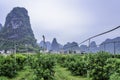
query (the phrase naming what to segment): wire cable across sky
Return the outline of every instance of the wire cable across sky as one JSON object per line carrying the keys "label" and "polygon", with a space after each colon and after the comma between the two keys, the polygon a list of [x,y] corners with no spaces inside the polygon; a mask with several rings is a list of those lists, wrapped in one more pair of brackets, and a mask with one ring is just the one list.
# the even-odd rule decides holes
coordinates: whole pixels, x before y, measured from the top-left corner
{"label": "wire cable across sky", "polygon": [[89,38],[85,40],[80,43],[79,44],[79,45],[89,40],[102,35],[106,34],[115,30],[119,28],[120,28],[120,26],[119,26],[117,27],[116,27],[112,29],[102,33],[96,35]]}
{"label": "wire cable across sky", "polygon": [[[85,42],[88,41],[89,41],[89,45],[90,44],[90,40],[96,37],[109,33],[120,28],[120,26],[118,26],[114,28],[105,32],[98,34],[94,36],[90,37],[87,39],[78,44],[79,45],[80,45]],[[70,46],[64,48],[69,48],[77,46],[78,45],[74,45]]]}

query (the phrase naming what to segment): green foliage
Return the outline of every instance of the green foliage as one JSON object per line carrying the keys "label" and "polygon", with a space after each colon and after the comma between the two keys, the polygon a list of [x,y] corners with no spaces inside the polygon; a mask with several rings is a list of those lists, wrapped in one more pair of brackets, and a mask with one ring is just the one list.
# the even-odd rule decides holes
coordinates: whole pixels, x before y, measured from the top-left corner
{"label": "green foliage", "polygon": [[15,62],[15,61],[12,57],[8,56],[6,57],[0,61],[0,75],[2,76],[6,76],[11,78],[13,77],[18,73],[16,71],[18,67]]}
{"label": "green foliage", "polygon": [[120,76],[120,59],[118,58],[113,58],[113,56],[107,53],[103,52],[99,52],[95,54],[83,54],[85,55],[77,54],[40,54],[42,53],[36,54],[15,54],[5,56],[1,55],[0,56],[0,76],[6,76],[11,78],[15,76],[20,70],[24,70],[24,67],[28,67],[32,69],[34,75],[33,80],[53,80],[55,76],[55,70],[54,66],[55,66],[57,62],[57,64],[63,66],[61,67],[66,67],[67,69],[68,70],[74,75],[86,77],[89,75],[90,79],[95,80],[119,80]]}
{"label": "green foliage", "polygon": [[104,52],[100,52],[96,54],[89,57],[88,60],[88,62],[89,66],[88,64],[89,68],[88,70],[90,71],[90,76],[91,76],[93,80],[108,80],[109,79],[109,75],[108,74],[110,73],[106,72],[106,71],[104,67],[106,64],[106,62],[105,61],[109,58],[111,57],[110,54]]}
{"label": "green foliage", "polygon": [[15,58],[16,65],[18,65],[18,69],[16,70],[22,70],[24,67],[26,63],[27,57],[25,55],[21,54],[17,54],[13,55],[9,55],[13,58]]}
{"label": "green foliage", "polygon": [[84,56],[80,55],[74,55],[76,54],[72,55],[73,54],[69,55],[64,55],[60,57],[58,62],[60,62],[58,63],[62,65],[61,66],[69,68],[67,69],[70,70],[74,75],[78,75],[85,76],[87,73],[87,64],[85,64],[86,61],[85,60],[86,58]]}
{"label": "green foliage", "polygon": [[26,57],[26,56],[21,55],[23,54],[15,54],[17,55],[11,54],[13,55],[5,56],[7,57],[0,56],[0,75],[2,76],[6,76],[11,78],[16,76],[17,72],[18,71],[23,69],[25,65]]}
{"label": "green foliage", "polygon": [[58,58],[57,56],[57,61],[60,65],[64,67],[67,66],[67,62],[66,62],[69,57],[68,55],[64,55],[60,56],[60,54]]}
{"label": "green foliage", "polygon": [[49,55],[43,55],[39,54],[36,56],[34,56],[29,59],[32,60],[32,63],[30,63],[32,69],[33,69],[36,76],[36,78],[34,79],[39,80],[53,80],[55,72],[54,70],[55,62],[56,61],[52,55],[47,56]]}
{"label": "green foliage", "polygon": [[80,61],[78,60],[74,62],[73,60],[69,65],[68,68],[74,75],[85,76],[87,73],[87,68],[84,61]]}
{"label": "green foliage", "polygon": [[111,57],[113,56],[108,53],[104,52],[99,52],[95,54],[79,55],[72,55],[74,54],[68,55],[63,55],[62,58],[61,56],[59,60],[62,60],[63,62],[63,63],[60,61],[58,61],[61,65],[68,68],[68,70],[70,70],[73,75],[86,76],[89,74],[89,76],[90,76],[92,80],[109,80],[111,75],[113,75],[113,73],[120,73],[120,59],[114,58]]}
{"label": "green foliage", "polygon": [[0,80],[9,80],[5,77],[0,77]]}
{"label": "green foliage", "polygon": [[115,73],[110,76],[110,80],[120,80],[120,73]]}
{"label": "green foliage", "polygon": [[112,75],[114,75],[114,73],[117,74],[117,72],[120,76],[120,59],[114,58],[109,58],[106,62],[105,69],[107,69],[105,70],[109,72],[109,76]]}
{"label": "green foliage", "polygon": [[120,59],[120,54],[115,54],[117,55],[113,55],[113,57],[118,58]]}

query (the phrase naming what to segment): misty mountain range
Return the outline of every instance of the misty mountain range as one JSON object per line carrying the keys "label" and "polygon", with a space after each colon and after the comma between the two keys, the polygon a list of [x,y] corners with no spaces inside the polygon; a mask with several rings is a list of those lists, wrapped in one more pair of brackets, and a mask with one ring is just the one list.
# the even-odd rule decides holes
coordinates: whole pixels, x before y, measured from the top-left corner
{"label": "misty mountain range", "polygon": [[[111,39],[107,39],[99,45],[97,45],[95,41],[92,41],[89,46],[88,48],[88,45],[81,45],[79,46],[77,42],[73,42],[71,43],[69,42],[64,45],[62,45],[59,43],[58,43],[56,38],[53,39],[52,43],[48,42],[50,41],[45,42],[46,48],[47,50],[52,51],[57,51],[55,52],[64,51],[66,53],[70,51],[73,51],[79,53],[85,53],[89,52],[94,53],[101,51],[106,51],[107,52],[119,54],[120,52],[120,37],[116,37],[118,38]],[[44,47],[43,41],[42,41],[39,43],[40,47]]]}
{"label": "misty mountain range", "polygon": [[39,44],[40,48],[44,48],[48,50],[49,51],[59,52],[63,47],[62,45],[57,42],[56,38],[54,38],[51,44],[49,41],[43,42],[45,41],[41,41]]}
{"label": "misty mountain range", "polygon": [[[36,51],[37,48],[39,51],[39,48],[36,42],[37,42],[37,41],[34,36],[34,34],[32,30],[30,22],[30,18],[28,14],[28,11],[24,8],[20,7],[17,7],[13,8],[10,12],[6,17],[5,23],[4,25],[0,24],[0,50],[4,50],[6,52],[11,50],[11,49],[13,50],[15,45],[17,44],[17,50],[15,51],[20,52],[26,51],[24,49],[27,47],[29,51]],[[76,42],[69,42],[64,45],[61,45],[59,42],[58,43],[56,38],[54,38],[52,42],[48,41],[44,42],[42,40],[39,44],[39,46],[42,48],[40,49],[44,48],[48,51],[55,52],[67,52],[65,53],[69,52],[84,53],[90,52],[94,53],[100,51],[104,51],[112,53],[120,53],[120,37],[117,37],[113,39],[107,39],[99,45],[98,44],[97,46],[95,41],[91,42],[89,46],[85,45],[78,45],[78,43]]]}

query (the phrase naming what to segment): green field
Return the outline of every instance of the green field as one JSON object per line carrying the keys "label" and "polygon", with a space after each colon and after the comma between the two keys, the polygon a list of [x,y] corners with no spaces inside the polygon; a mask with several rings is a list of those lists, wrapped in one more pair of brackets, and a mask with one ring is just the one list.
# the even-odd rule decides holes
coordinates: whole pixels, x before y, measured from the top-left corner
{"label": "green field", "polygon": [[5,56],[1,55],[0,56],[0,80],[120,80],[120,55],[115,55],[115,56],[108,53],[102,52],[98,52],[100,53],[92,54],[83,54],[85,55],[77,54],[40,54],[42,53],[36,54],[14,54]]}
{"label": "green field", "polygon": [[55,74],[55,80],[90,80],[84,77],[78,76],[73,76],[70,71],[69,72],[66,68],[60,67],[62,66],[57,65],[55,69],[56,73]]}
{"label": "green field", "polygon": [[[58,65],[56,66],[55,67],[55,74],[54,79],[57,80],[89,80],[89,79],[78,76],[74,76],[69,72],[71,71],[69,71],[65,68],[62,67]],[[33,80],[34,76],[35,76],[33,71],[28,67],[25,67],[25,69],[17,73],[19,74],[15,76],[17,77],[11,79],[6,77],[0,77],[0,80]]]}

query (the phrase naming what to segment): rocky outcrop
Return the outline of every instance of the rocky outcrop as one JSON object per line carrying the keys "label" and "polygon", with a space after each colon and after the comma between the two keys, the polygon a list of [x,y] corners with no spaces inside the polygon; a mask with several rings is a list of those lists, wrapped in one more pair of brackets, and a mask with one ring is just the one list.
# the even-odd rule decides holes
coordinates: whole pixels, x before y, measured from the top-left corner
{"label": "rocky outcrop", "polygon": [[[120,54],[120,37],[117,37],[113,39],[107,39],[103,42],[101,43],[99,49],[102,51],[111,52],[109,53],[114,53],[114,52],[118,54]],[[115,49],[115,50],[114,51],[114,49]]]}
{"label": "rocky outcrop", "polygon": [[28,11],[24,8],[20,7],[17,7],[13,8],[13,10],[7,15],[6,19],[5,24],[0,35],[1,37],[0,41],[5,44],[2,45],[3,48],[4,46],[4,49],[9,49],[13,48],[13,45],[16,44],[17,44],[18,47],[22,47],[26,45],[28,45],[32,47],[35,47],[36,45],[36,40],[34,36],[33,32],[31,28],[30,19],[28,15]]}
{"label": "rocky outcrop", "polygon": [[51,50],[54,51],[59,51],[60,47],[59,49],[59,44],[56,39],[57,38],[54,38],[51,45]]}
{"label": "rocky outcrop", "polygon": [[0,22],[0,32],[2,28],[2,24]]}
{"label": "rocky outcrop", "polygon": [[63,49],[65,53],[79,53],[80,50],[79,49],[78,43],[74,42],[71,43],[69,42],[63,46]]}
{"label": "rocky outcrop", "polygon": [[8,32],[4,34],[4,35],[6,39],[15,40],[23,39],[27,37],[33,39],[35,39],[34,36],[33,32],[31,28],[30,20],[28,15],[28,11],[24,8],[17,7],[15,8],[7,15],[5,24],[4,29],[3,33],[4,32]]}
{"label": "rocky outcrop", "polygon": [[81,45],[80,48],[80,52],[83,53],[87,53],[88,51],[88,46],[86,45]]}
{"label": "rocky outcrop", "polygon": [[81,53],[85,53],[89,52],[94,53],[98,52],[98,48],[95,41],[92,41],[89,46],[85,45],[81,45],[80,48]]}
{"label": "rocky outcrop", "polygon": [[51,48],[51,43],[48,41],[45,42],[45,44],[42,40],[39,44],[40,48],[44,48],[49,51]]}
{"label": "rocky outcrop", "polygon": [[98,48],[95,41],[92,41],[90,44],[90,46],[89,51],[93,53],[94,53],[98,52]]}

